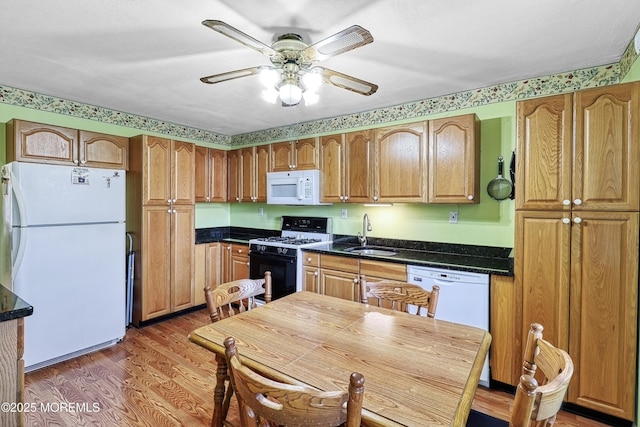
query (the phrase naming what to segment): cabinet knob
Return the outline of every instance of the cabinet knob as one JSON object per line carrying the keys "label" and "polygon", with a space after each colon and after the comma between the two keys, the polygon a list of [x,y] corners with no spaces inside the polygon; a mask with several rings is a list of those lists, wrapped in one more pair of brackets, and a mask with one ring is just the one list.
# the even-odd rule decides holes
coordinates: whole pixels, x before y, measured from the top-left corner
{"label": "cabinet knob", "polygon": [[575,217],[573,221],[575,222],[573,223],[580,224],[582,221],[583,220],[579,217]]}
{"label": "cabinet knob", "polygon": [[178,200],[174,198],[173,200],[172,198],[172,203],[174,203]]}
{"label": "cabinet knob", "polygon": [[473,195],[469,195],[467,198],[469,199],[467,200],[473,200],[474,198],[474,196]]}
{"label": "cabinet knob", "polygon": [[176,213],[177,212],[174,208],[172,211],[172,213]]}
{"label": "cabinet knob", "polygon": [[344,196],[339,196],[339,199],[342,201],[344,201]]}
{"label": "cabinet knob", "polygon": [[576,206],[580,206],[582,204],[582,200],[580,199],[576,199],[575,198],[574,203]]}
{"label": "cabinet knob", "polygon": [[569,224],[571,222],[569,218],[564,217],[563,219],[562,217],[562,223],[565,224]]}
{"label": "cabinet knob", "polygon": [[167,203],[171,203],[171,199],[167,199]]}
{"label": "cabinet knob", "polygon": [[358,283],[359,279],[357,277],[353,279],[353,283]]}
{"label": "cabinet knob", "polygon": [[373,196],[373,200],[376,201],[378,200],[378,196]]}
{"label": "cabinet knob", "polygon": [[170,213],[173,211],[170,209],[168,209],[167,212]]}
{"label": "cabinet knob", "polygon": [[571,204],[570,200],[566,199],[562,201],[562,203],[563,205],[568,206]]}
{"label": "cabinet knob", "polygon": [[311,262],[312,260],[311,256],[310,258],[309,256],[307,259],[307,262]]}
{"label": "cabinet knob", "polygon": [[85,165],[86,164],[86,160],[82,160],[80,163],[81,165]]}
{"label": "cabinet knob", "polygon": [[344,196],[344,200],[347,201],[349,198],[349,196]]}
{"label": "cabinet knob", "polygon": [[314,272],[314,276],[318,277],[316,276],[318,276],[318,272]]}

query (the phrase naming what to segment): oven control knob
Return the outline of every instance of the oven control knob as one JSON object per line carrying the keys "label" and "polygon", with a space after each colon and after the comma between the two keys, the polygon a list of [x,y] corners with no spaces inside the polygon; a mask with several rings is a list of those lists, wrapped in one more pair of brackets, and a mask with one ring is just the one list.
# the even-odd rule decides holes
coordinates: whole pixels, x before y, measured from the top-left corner
{"label": "oven control knob", "polygon": [[259,245],[258,248],[259,251],[266,251],[266,245]]}
{"label": "oven control knob", "polygon": [[283,255],[287,254],[288,250],[288,248],[278,248],[278,253]]}

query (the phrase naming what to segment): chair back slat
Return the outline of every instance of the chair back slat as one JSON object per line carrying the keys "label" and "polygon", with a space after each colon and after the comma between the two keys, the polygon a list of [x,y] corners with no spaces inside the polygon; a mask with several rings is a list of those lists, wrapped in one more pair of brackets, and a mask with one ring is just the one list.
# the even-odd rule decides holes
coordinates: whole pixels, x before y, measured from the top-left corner
{"label": "chair back slat", "polygon": [[237,303],[239,313],[256,307],[255,297],[264,294],[265,303],[270,303],[272,296],[272,284],[270,271],[266,271],[263,279],[241,279],[221,284],[213,289],[208,285],[204,288],[205,298],[211,321],[214,322],[223,318],[236,314],[232,304]]}
{"label": "chair back slat", "polygon": [[420,315],[422,310],[426,310],[427,316],[433,318],[435,316],[439,295],[440,286],[434,285],[431,291],[426,290],[418,285],[388,280],[376,281],[367,281],[366,276],[361,274],[360,278],[361,292],[361,303],[370,303],[373,298],[376,305],[380,307],[386,306],[395,310],[408,312],[409,305],[417,307],[416,314]]}

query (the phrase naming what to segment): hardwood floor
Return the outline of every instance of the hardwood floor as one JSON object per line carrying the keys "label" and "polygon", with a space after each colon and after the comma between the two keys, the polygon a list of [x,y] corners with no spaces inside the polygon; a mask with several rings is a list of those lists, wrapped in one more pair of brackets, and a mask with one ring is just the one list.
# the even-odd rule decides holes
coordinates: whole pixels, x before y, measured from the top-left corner
{"label": "hardwood floor", "polygon": [[[215,365],[213,354],[187,340],[187,334],[192,330],[209,322],[207,310],[200,310],[139,329],[129,328],[123,341],[115,346],[26,374],[25,385],[25,425],[30,427],[41,426],[193,426],[210,424],[213,407],[213,386],[215,382]],[[504,392],[479,388],[473,405],[474,409],[502,419],[508,419],[512,396]],[[597,427],[606,425],[562,411],[555,426]],[[234,398],[230,417],[238,418]]]}

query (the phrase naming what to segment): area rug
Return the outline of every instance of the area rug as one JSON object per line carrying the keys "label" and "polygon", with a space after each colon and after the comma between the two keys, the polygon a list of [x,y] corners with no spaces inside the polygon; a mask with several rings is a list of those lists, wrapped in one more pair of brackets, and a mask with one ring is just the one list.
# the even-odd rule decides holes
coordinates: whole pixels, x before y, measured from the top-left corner
{"label": "area rug", "polygon": [[471,410],[465,427],[508,427],[509,425],[508,421],[503,420],[481,413],[474,410]]}

